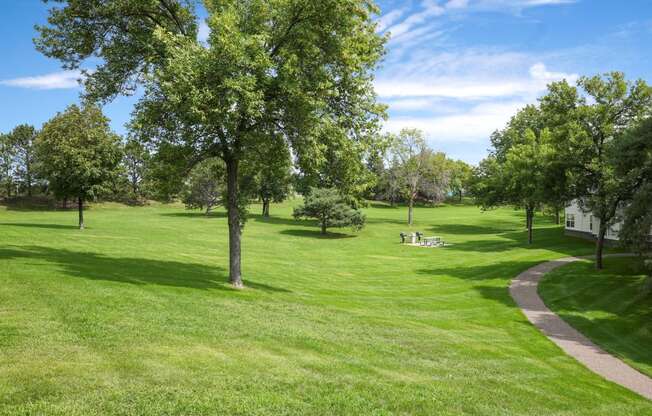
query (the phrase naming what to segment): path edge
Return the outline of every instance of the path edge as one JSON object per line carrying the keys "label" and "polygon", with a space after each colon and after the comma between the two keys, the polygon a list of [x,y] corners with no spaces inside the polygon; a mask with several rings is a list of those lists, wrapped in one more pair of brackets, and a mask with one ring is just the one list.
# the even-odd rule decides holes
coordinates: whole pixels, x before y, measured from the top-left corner
{"label": "path edge", "polygon": [[[595,258],[592,256],[582,256],[580,257],[568,257],[545,262],[530,268],[516,276],[510,283],[509,290],[511,296],[527,319],[549,339],[562,349],[566,353],[595,373],[608,380],[616,383],[652,401],[652,379],[630,366],[620,359],[608,353],[594,343],[588,338],[572,327],[546,306],[538,293],[538,285],[542,278],[551,271],[565,265],[582,260]],[[604,257],[633,257],[635,254],[611,254]]]}

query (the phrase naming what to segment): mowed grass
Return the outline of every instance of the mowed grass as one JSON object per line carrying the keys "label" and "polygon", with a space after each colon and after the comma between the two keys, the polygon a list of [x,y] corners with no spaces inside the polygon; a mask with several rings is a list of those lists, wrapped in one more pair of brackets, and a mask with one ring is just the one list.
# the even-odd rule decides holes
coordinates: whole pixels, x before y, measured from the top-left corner
{"label": "mowed grass", "polygon": [[227,283],[227,220],[222,212],[208,218],[179,207],[160,206],[139,208],[105,205],[86,212],[87,230],[75,230],[76,212],[35,212],[0,210],[0,414],[94,415],[325,414],[520,415],[652,415],[652,403],[597,376],[567,356],[526,321],[507,293],[508,282],[520,271],[548,259],[592,252],[592,244],[563,236],[562,229],[537,217],[536,244],[527,247],[522,213],[507,208],[483,213],[477,207],[455,206],[417,209],[414,230],[441,236],[453,245],[435,250],[398,245],[398,233],[405,230],[406,209],[375,205],[365,210],[369,224],[361,233],[349,234],[347,229],[323,239],[314,223],[293,221],[290,211],[300,200],[273,206],[270,220],[252,214],[244,232],[243,270],[247,289],[235,292]]}
{"label": "mowed grass", "polygon": [[652,294],[644,293],[645,277],[641,258],[620,258],[608,260],[603,271],[597,271],[591,262],[586,261],[565,266],[551,273],[543,280],[539,290],[546,304],[571,325],[609,352],[621,358],[635,368],[652,377]]}

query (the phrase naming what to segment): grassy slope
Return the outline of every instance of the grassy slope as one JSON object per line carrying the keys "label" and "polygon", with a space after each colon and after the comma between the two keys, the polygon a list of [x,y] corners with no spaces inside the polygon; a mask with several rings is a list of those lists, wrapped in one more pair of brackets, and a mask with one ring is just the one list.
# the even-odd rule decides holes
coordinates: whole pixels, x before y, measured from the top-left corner
{"label": "grassy slope", "polygon": [[508,209],[484,213],[473,207],[417,208],[415,230],[442,236],[455,245],[440,249],[425,249],[398,245],[398,232],[405,230],[406,210],[378,206],[367,210],[369,226],[357,235],[320,238],[316,227],[290,219],[291,204],[273,206],[270,220],[254,216],[247,225],[244,238],[244,276],[249,289],[235,292],[226,285],[227,252],[226,219],[223,215],[207,218],[170,207],[129,208],[109,206],[87,212],[87,231],[74,230],[75,212],[0,212],[0,414],[36,413],[69,415],[114,414],[382,414],[581,415],[652,414],[652,404],[596,376],[557,349],[524,319],[507,293],[508,281],[521,271],[543,260],[593,251],[590,244],[562,237],[560,229],[549,225],[536,232],[537,243],[531,248],[525,247],[522,216]]}
{"label": "grassy slope", "polygon": [[583,262],[565,266],[553,272],[544,279],[540,287],[541,294],[547,305],[574,327],[608,351],[622,358],[643,373],[652,376],[652,295],[644,295],[642,289],[645,279],[640,258],[625,258],[623,259],[609,259],[604,270],[599,272],[595,270],[590,262]]}

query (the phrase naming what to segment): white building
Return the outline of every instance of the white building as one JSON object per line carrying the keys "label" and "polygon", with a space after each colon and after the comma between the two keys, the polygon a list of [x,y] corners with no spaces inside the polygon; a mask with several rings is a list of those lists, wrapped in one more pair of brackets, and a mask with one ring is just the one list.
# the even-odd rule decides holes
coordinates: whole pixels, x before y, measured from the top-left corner
{"label": "white building", "polygon": [[[581,209],[578,203],[574,200],[565,210],[565,234],[595,240],[599,231],[599,219],[593,216],[591,212],[586,212]],[[605,239],[611,242],[617,242],[622,223],[617,222],[606,231]],[[649,236],[652,242],[652,229]]]}

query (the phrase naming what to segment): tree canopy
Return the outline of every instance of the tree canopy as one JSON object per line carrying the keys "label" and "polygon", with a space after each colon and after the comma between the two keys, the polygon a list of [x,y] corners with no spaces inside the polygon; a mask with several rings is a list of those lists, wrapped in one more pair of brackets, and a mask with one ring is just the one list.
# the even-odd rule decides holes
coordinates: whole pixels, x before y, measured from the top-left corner
{"label": "tree canopy", "polygon": [[321,1],[299,0],[205,1],[210,32],[205,44],[197,40],[196,16],[189,2],[166,0],[111,0],[99,3],[93,0],[67,0],[64,7],[51,9],[47,25],[39,28],[37,47],[47,55],[59,59],[69,68],[77,68],[91,57],[98,56],[102,63],[85,77],[86,95],[94,99],[109,99],[119,94],[132,92],[137,85],[144,85],[144,94],[137,107],[132,126],[140,138],[156,144],[177,147],[188,165],[219,156],[225,163],[227,174],[227,208],[229,217],[230,279],[234,287],[242,286],[240,266],[240,235],[243,224],[241,197],[238,187],[241,165],[252,151],[272,141],[291,148],[299,167],[306,170],[323,162],[327,154],[335,148],[354,149],[357,156],[374,137],[385,107],[378,104],[372,86],[373,72],[384,51],[385,38],[376,34],[376,24],[371,17],[379,11],[369,0],[333,0]]}
{"label": "tree canopy", "polygon": [[328,228],[334,228],[350,227],[354,230],[359,230],[364,226],[365,220],[364,214],[360,210],[350,206],[336,189],[332,188],[312,188],[309,194],[305,196],[305,200],[303,205],[295,209],[293,214],[295,218],[314,218],[318,220],[320,224],[321,233],[326,234]]}
{"label": "tree canopy", "polygon": [[47,180],[49,189],[58,197],[63,198],[74,197],[78,199],[79,209],[79,226],[83,229],[83,202],[95,196],[117,173],[122,154],[119,137],[110,130],[109,121],[97,106],[88,105],[82,108],[72,104],[64,112],[58,114],[44,125],[36,140],[36,149],[40,163],[40,174]]}

